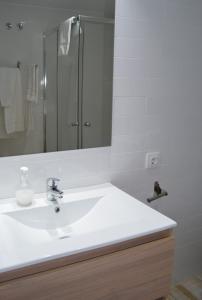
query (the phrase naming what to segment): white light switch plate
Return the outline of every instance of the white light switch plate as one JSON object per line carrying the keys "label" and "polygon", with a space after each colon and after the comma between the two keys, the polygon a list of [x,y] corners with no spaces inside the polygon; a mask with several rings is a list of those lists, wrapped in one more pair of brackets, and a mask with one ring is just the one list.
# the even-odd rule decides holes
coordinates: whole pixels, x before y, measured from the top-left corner
{"label": "white light switch plate", "polygon": [[158,152],[151,152],[153,153],[148,153],[146,154],[145,165],[146,168],[149,169],[157,168],[159,166],[160,162],[160,153]]}

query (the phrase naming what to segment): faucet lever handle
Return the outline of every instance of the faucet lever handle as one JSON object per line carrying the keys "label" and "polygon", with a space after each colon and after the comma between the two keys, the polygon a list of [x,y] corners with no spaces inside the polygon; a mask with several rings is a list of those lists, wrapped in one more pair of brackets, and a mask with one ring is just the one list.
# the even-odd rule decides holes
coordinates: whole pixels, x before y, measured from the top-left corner
{"label": "faucet lever handle", "polygon": [[[51,177],[47,179],[47,184],[48,186],[53,188],[57,188],[57,184],[60,180],[60,179],[53,177]],[[50,183],[51,181],[51,185]]]}

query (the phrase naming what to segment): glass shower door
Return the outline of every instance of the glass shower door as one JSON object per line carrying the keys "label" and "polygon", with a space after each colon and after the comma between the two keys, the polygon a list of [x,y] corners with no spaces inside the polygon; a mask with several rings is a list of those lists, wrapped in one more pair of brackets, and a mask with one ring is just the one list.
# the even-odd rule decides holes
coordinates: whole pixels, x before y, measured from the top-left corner
{"label": "glass shower door", "polygon": [[45,74],[44,78],[45,86],[45,105],[46,151],[60,151],[109,146],[111,143],[112,101],[113,55],[113,44],[114,26],[113,22],[105,21],[95,18],[78,16],[77,21],[72,24],[71,33],[71,40],[68,54],[62,54],[58,51],[59,43],[59,33],[58,28],[45,36],[44,41],[44,48]]}
{"label": "glass shower door", "polygon": [[81,96],[82,116],[81,148],[101,147],[111,145],[112,94],[113,63],[112,56],[113,58],[113,40],[114,28],[113,24],[98,23],[85,21],[81,21],[81,27],[83,31],[82,60],[82,92]]}

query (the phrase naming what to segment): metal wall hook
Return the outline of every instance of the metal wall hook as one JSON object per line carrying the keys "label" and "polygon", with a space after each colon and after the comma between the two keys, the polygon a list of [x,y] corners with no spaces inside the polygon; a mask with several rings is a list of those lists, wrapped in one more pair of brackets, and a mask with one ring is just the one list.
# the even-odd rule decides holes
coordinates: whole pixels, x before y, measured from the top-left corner
{"label": "metal wall hook", "polygon": [[20,69],[21,67],[21,62],[19,61],[17,61],[17,68]]}
{"label": "metal wall hook", "polygon": [[77,121],[73,122],[71,124],[72,127],[79,127],[79,122]]}
{"label": "metal wall hook", "polygon": [[153,196],[147,199],[147,202],[150,203],[156,200],[165,196],[168,196],[168,192],[167,191],[162,189],[160,186],[159,182],[155,181],[157,182],[154,182],[154,189]]}
{"label": "metal wall hook", "polygon": [[91,122],[88,122],[88,121],[84,123],[84,126],[87,127],[91,127]]}
{"label": "metal wall hook", "polygon": [[[22,22],[18,22],[16,25],[17,29],[21,31],[22,29],[23,31],[25,22],[21,21]],[[5,25],[7,30],[9,30],[13,29],[13,24],[11,22],[7,22]]]}
{"label": "metal wall hook", "polygon": [[12,23],[11,22],[7,22],[5,25],[7,29],[7,30],[11,30],[13,27]]}
{"label": "metal wall hook", "polygon": [[24,22],[20,22],[16,24],[16,25],[18,29],[19,30],[23,30],[24,28]]}

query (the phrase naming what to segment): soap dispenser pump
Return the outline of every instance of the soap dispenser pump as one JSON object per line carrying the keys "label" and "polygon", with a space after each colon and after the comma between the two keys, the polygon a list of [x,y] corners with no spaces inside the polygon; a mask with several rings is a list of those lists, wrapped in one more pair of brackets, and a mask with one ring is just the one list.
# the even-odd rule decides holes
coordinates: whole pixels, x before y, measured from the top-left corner
{"label": "soap dispenser pump", "polygon": [[21,167],[20,170],[20,187],[16,192],[16,200],[18,205],[23,206],[28,206],[32,204],[34,193],[32,189],[28,179],[28,175],[29,169],[26,167]]}

